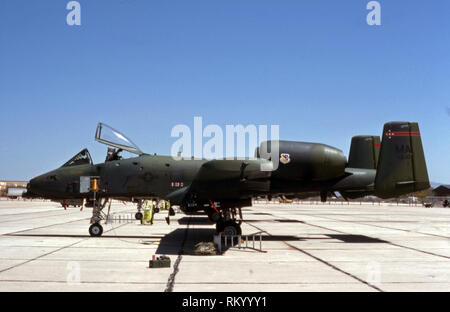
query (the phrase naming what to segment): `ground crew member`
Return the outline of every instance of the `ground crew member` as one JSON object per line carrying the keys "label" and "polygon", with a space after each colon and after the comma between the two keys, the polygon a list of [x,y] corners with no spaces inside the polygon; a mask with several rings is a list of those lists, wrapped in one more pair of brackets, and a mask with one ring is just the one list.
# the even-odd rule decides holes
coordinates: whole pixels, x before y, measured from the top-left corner
{"label": "ground crew member", "polygon": [[157,203],[152,200],[151,203],[151,212],[150,221],[151,225],[153,225],[154,211],[155,213],[154,208],[156,208]]}
{"label": "ground crew member", "polygon": [[144,200],[142,206],[143,214],[143,218],[141,220],[141,224],[145,224],[146,221],[148,217],[148,207],[147,200]]}
{"label": "ground crew member", "polygon": [[153,201],[145,200],[144,205],[144,215],[142,220],[141,221],[142,224],[150,223],[152,226],[153,222]]}
{"label": "ground crew member", "polygon": [[167,207],[166,207],[168,211],[168,216],[165,218],[168,225],[170,225],[170,216],[175,214],[171,214],[171,213],[173,210],[172,208],[172,211],[171,212],[170,201],[167,201]]}

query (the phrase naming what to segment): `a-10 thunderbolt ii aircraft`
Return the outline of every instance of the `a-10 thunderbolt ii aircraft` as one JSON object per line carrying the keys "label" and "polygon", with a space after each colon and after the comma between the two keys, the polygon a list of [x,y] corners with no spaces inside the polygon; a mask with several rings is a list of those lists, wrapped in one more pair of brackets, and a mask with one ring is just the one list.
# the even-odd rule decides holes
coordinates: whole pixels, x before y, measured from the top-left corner
{"label": "a-10 thunderbolt ii aircraft", "polygon": [[[345,199],[374,195],[383,198],[390,198],[426,189],[430,186],[418,124],[414,122],[389,122],[384,125],[381,144],[379,136],[357,136],[352,139],[348,162],[341,150],[324,144],[277,140],[265,141],[257,148],[253,159],[223,159],[219,160],[193,159],[176,159],[171,156],[152,155],[144,153],[128,138],[105,124],[98,123],[95,139],[114,148],[109,148],[105,163],[94,164],[87,149],[82,150],[61,167],[32,179],[29,183],[25,196],[47,198],[55,200],[98,198],[98,205],[94,205],[89,232],[91,236],[100,236],[103,231],[101,224],[105,214],[101,212],[109,199],[140,201],[144,199],[160,199],[170,201],[172,205],[178,205],[184,212],[203,210],[216,225],[217,231],[232,235],[240,234],[242,218],[241,208],[252,205],[251,199],[258,196],[280,196],[288,198],[301,198],[316,194],[321,196],[321,200],[325,202],[328,195],[338,191]],[[280,161],[275,170],[262,169],[264,165],[273,166],[273,160],[260,157],[260,150],[269,151],[274,146],[279,147],[276,156]],[[137,157],[124,159],[118,154],[123,150],[137,154]],[[136,219],[142,215],[138,211]]]}

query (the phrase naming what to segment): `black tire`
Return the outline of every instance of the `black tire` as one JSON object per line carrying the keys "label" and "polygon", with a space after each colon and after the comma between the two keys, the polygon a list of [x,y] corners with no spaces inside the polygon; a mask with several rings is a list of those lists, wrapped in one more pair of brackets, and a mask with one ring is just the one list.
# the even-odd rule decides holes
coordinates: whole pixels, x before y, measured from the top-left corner
{"label": "black tire", "polygon": [[216,223],[220,221],[221,218],[220,214],[214,211],[212,212],[210,211],[206,211],[207,214],[210,221],[212,222],[216,222]]}
{"label": "black tire", "polygon": [[173,208],[169,208],[169,216],[175,216],[175,212]]}
{"label": "black tire", "polygon": [[98,223],[93,223],[89,228],[89,234],[93,237],[100,237],[102,235],[103,231],[103,227]]}
{"label": "black tire", "polygon": [[160,209],[159,208],[155,208],[154,211],[154,213],[159,213]]}
{"label": "black tire", "polygon": [[241,235],[242,233],[241,226],[234,220],[227,220],[229,221],[222,222],[218,222],[216,225],[216,229],[219,233],[222,232],[226,235]]}
{"label": "black tire", "polygon": [[141,212],[137,212],[135,215],[135,219],[138,220],[142,220],[143,218],[143,214]]}

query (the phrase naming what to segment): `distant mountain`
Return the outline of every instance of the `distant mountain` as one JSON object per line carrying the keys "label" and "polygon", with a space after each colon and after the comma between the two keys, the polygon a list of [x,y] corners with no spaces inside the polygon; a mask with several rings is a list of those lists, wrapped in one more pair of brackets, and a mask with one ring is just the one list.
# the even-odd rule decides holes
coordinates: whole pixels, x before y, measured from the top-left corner
{"label": "distant mountain", "polygon": [[441,185],[447,185],[447,186],[450,184],[444,183],[434,182],[430,182],[430,184],[433,189]]}

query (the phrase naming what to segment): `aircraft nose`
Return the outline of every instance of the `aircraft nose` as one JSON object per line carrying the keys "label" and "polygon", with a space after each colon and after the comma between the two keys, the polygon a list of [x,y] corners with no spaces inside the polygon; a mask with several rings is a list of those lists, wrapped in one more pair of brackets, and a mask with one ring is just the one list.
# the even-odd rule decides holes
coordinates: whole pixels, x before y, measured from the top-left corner
{"label": "aircraft nose", "polygon": [[27,185],[27,196],[31,197],[39,195],[42,195],[42,192],[44,188],[44,178],[43,176],[39,176],[30,180],[28,184]]}
{"label": "aircraft nose", "polygon": [[31,179],[27,185],[27,192],[33,193],[37,188],[37,180],[38,179],[35,178]]}

